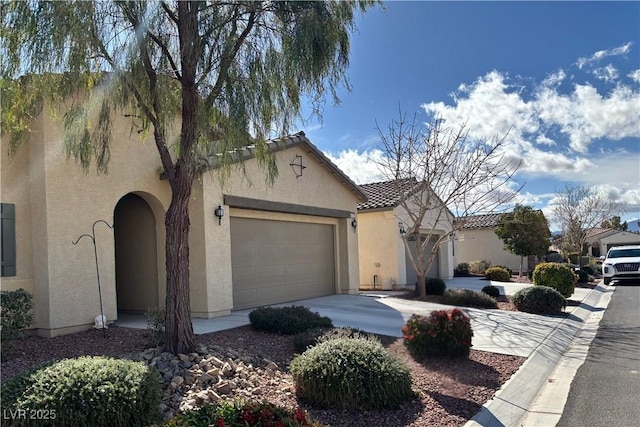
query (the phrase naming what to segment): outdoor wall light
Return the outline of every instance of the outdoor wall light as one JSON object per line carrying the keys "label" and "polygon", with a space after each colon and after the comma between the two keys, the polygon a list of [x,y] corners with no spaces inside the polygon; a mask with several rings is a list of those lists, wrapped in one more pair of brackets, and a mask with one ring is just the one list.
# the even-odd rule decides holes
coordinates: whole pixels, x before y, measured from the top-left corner
{"label": "outdoor wall light", "polygon": [[403,236],[406,234],[406,228],[405,230],[403,222],[399,222],[398,224],[399,230],[400,235]]}
{"label": "outdoor wall light", "polygon": [[224,208],[220,205],[216,208],[214,212],[215,216],[219,219],[219,225],[221,225],[221,220],[224,215]]}
{"label": "outdoor wall light", "polygon": [[357,228],[357,221],[354,217],[351,222],[351,225],[354,230],[354,232]]}

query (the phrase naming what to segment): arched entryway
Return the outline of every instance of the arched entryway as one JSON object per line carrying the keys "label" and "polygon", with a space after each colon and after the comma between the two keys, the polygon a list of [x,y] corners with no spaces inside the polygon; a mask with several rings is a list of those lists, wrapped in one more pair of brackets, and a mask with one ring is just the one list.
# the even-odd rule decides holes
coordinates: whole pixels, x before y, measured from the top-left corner
{"label": "arched entryway", "polygon": [[149,307],[157,307],[159,302],[158,289],[158,271],[156,221],[152,210],[147,202],[141,197],[133,193],[129,193],[121,198],[117,204],[114,211],[115,256],[117,305],[119,312],[140,313],[146,312]]}

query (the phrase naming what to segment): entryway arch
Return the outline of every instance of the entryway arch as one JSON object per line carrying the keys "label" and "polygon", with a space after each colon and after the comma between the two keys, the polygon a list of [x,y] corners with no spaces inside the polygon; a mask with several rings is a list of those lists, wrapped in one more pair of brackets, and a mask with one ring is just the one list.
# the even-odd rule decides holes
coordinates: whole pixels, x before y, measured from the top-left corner
{"label": "entryway arch", "polygon": [[114,210],[114,226],[117,306],[119,312],[140,313],[146,312],[149,307],[159,307],[157,234],[156,219],[153,211],[145,199],[135,193],[128,193],[119,200]]}

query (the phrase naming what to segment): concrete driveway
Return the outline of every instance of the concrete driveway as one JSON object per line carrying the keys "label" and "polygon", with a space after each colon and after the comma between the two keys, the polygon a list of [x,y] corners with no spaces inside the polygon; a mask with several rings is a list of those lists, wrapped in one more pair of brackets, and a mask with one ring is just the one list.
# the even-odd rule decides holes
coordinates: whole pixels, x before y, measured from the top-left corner
{"label": "concrete driveway", "polygon": [[[403,299],[393,297],[394,292],[367,292],[359,295],[334,295],[297,301],[279,305],[302,305],[319,314],[331,318],[335,326],[356,328],[369,332],[391,336],[402,337],[401,328],[413,313],[426,315],[435,310],[452,308],[449,306]],[[516,312],[462,308],[470,316],[474,333],[472,341],[473,349],[505,354],[527,357],[535,350],[554,332],[554,336],[561,339],[564,334],[570,335],[574,332],[565,326],[559,331],[559,326],[566,316],[542,316]],[[201,334],[223,330],[250,324],[248,316],[251,309],[235,311],[230,315],[211,319],[193,319],[194,333]],[[448,288],[462,288],[479,290],[490,282],[476,278],[457,278],[446,281]],[[146,319],[123,317],[116,322],[117,326],[146,328]],[[530,285],[493,282],[505,294],[512,294],[519,289]],[[577,288],[571,301],[580,302],[592,290]],[[566,310],[570,312],[576,307],[570,306]]]}

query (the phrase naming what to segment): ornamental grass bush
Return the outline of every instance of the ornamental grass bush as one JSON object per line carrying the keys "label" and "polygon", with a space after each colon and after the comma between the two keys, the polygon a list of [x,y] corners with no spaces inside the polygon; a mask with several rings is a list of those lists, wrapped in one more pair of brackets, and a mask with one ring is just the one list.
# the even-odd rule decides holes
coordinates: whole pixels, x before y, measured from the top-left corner
{"label": "ornamental grass bush", "polygon": [[565,264],[547,262],[539,264],[536,266],[533,272],[532,279],[534,286],[546,286],[557,290],[563,297],[568,298],[574,293],[576,284],[578,279],[577,275],[572,270],[572,268]]}
{"label": "ornamental grass bush", "polygon": [[310,347],[312,347],[320,343],[334,339],[343,338],[360,338],[377,340],[376,335],[369,334],[357,328],[343,327],[338,327],[336,328],[314,328],[298,333],[293,336],[293,340],[294,348],[297,353],[302,353]]}
{"label": "ornamental grass bush", "polygon": [[429,295],[443,295],[446,289],[446,284],[442,279],[438,278],[425,278],[426,294]]}
{"label": "ornamental grass bush", "polygon": [[320,423],[313,420],[303,408],[293,410],[275,405],[268,402],[246,402],[237,400],[232,402],[224,402],[208,405],[181,413],[165,423],[164,427],[255,427],[277,426],[286,427],[323,427]]}
{"label": "ornamental grass bush", "polygon": [[[15,420],[17,425],[44,425],[88,427],[109,426],[147,426],[160,420],[159,407],[161,400],[160,378],[156,370],[147,366],[142,362],[102,357],[83,356],[75,359],[65,359],[27,372],[11,380],[2,387],[2,405],[3,413],[16,410],[37,411],[41,414],[49,416],[50,424],[40,419]],[[6,419],[8,425],[15,425]]]}
{"label": "ornamental grass bush", "polygon": [[447,289],[443,295],[441,302],[447,305],[451,305],[467,307],[482,308],[497,308],[497,303],[495,299],[485,293],[464,289]]}
{"label": "ornamental grass bush", "polygon": [[470,320],[460,309],[456,308],[450,310],[441,310],[432,312],[429,316],[422,316],[415,314],[409,319],[402,329],[404,342],[410,354],[417,360],[421,360],[427,357],[446,357],[451,358],[468,357],[470,350],[473,333]]}
{"label": "ornamental grass bush", "polygon": [[474,260],[469,262],[469,267],[472,274],[480,275],[484,275],[486,270],[490,267],[492,266],[491,261],[485,260]]}
{"label": "ornamental grass bush", "polygon": [[494,266],[489,268],[485,272],[485,278],[488,280],[503,282],[509,282],[511,279],[511,275],[508,270],[502,267],[498,266]]}
{"label": "ornamental grass bush", "polygon": [[314,328],[332,328],[333,324],[330,318],[322,316],[316,312],[312,312],[307,306],[293,306],[275,307],[262,307],[254,310],[249,313],[249,319],[251,324],[256,330],[291,335]]}
{"label": "ornamental grass bush", "polygon": [[374,410],[395,408],[414,397],[411,387],[410,371],[401,361],[391,354],[378,341],[361,338],[339,338],[320,343],[294,358],[290,365],[290,371],[294,380],[297,395],[313,406],[322,408]]}
{"label": "ornamental grass bush", "polygon": [[518,291],[512,296],[512,301],[517,310],[535,314],[560,314],[567,303],[565,298],[556,290],[550,287],[542,286],[531,286]]}

